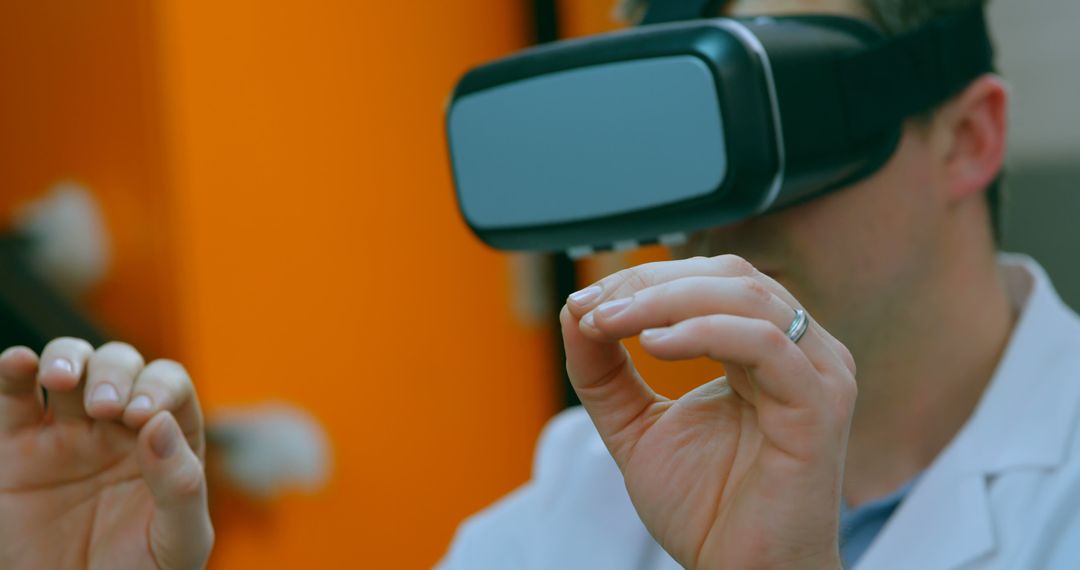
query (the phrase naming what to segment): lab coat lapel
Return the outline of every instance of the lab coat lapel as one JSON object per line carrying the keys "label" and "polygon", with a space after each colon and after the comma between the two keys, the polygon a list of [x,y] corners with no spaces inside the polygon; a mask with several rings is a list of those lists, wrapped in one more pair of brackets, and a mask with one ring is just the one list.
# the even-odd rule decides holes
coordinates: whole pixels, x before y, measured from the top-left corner
{"label": "lab coat lapel", "polygon": [[[1015,302],[1024,308],[997,371],[969,422],[924,474],[859,562],[856,568],[877,570],[923,568],[942,569],[959,568],[990,554],[996,549],[994,522],[988,484],[993,477],[1014,469],[1051,468],[1062,462],[1070,432],[1080,409],[1080,382],[1072,381],[1075,359],[1070,348],[1080,345],[1080,321],[1060,300],[1041,268],[1026,258],[1003,256],[1004,265],[1020,265],[1007,274],[1014,289],[1026,289]],[[1029,274],[1027,287],[1022,282],[1021,272]]]}
{"label": "lab coat lapel", "polygon": [[942,569],[956,568],[993,550],[995,543],[990,509],[984,477],[977,473],[956,473],[951,479],[945,474],[928,474],[897,511],[857,565],[858,569],[891,570],[908,570],[913,568]]}
{"label": "lab coat lapel", "polygon": [[658,548],[638,516],[628,496],[622,476],[610,454],[590,423],[583,441],[576,443],[582,447],[570,455],[575,463],[561,466],[551,482],[558,491],[545,498],[536,540],[546,543],[537,554],[539,562],[534,568],[553,569],[642,568],[642,562],[659,554],[652,551]]}

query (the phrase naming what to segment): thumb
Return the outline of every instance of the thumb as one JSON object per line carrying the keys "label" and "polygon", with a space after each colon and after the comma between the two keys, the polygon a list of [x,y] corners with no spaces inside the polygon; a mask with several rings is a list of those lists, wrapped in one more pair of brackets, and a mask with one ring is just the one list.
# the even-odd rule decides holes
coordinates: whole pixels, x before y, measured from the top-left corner
{"label": "thumb", "polygon": [[203,465],[189,446],[171,413],[162,411],[144,425],[139,434],[137,458],[143,477],[151,492],[155,508],[150,530],[150,548],[161,570],[191,570],[204,568],[214,541],[214,534],[208,511],[206,481]]}
{"label": "thumb", "polygon": [[581,332],[578,320],[565,305],[560,315],[569,378],[574,389],[616,462],[622,467],[628,459],[627,451],[632,449],[643,431],[656,417],[650,413],[655,404],[665,401],[654,392],[636,371],[625,348],[618,342],[603,342],[590,339]]}

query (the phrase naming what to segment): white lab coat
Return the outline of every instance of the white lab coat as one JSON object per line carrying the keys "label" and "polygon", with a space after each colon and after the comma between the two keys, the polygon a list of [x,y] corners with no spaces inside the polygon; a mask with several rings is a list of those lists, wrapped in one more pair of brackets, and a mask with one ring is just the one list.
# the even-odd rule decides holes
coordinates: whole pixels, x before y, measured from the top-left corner
{"label": "white lab coat", "polygon": [[[1062,303],[1042,269],[1023,256],[1002,256],[1001,262],[1013,301],[1021,314],[996,373],[968,422],[925,472],[856,566],[858,570],[1019,569],[1080,569],[1080,363],[1080,318]],[[633,510],[619,472],[583,410],[574,408],[551,420],[540,439],[531,482],[463,524],[441,566],[444,570],[515,569],[674,569],[680,567],[652,540]]]}

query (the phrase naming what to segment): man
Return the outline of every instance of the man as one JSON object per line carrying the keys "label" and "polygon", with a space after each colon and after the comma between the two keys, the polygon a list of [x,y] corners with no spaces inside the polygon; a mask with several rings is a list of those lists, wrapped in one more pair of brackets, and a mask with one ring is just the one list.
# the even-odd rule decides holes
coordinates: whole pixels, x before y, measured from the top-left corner
{"label": "man", "polygon": [[[544,431],[531,483],[464,525],[443,564],[452,568],[838,568],[846,562],[868,568],[1067,568],[1080,561],[1080,461],[1074,427],[1079,410],[1080,321],[1060,303],[1041,270],[1025,258],[997,258],[986,192],[1001,171],[1006,135],[1007,92],[999,78],[984,75],[928,117],[908,122],[899,147],[887,165],[869,179],[796,208],[695,236],[680,255],[739,253],[646,265],[616,274],[570,297],[562,315],[569,374],[585,408],[564,413]],[[198,568],[213,544],[201,467],[201,417],[186,374],[173,362],[145,365],[131,346],[112,344],[98,350],[72,339],[59,339],[38,357],[26,349],[8,349],[0,361],[0,567],[109,567]],[[658,397],[634,371],[618,340],[640,334],[645,350],[666,360],[708,356],[724,363],[728,374],[673,402]],[[852,0],[744,0],[728,5],[732,15],[830,11],[906,26],[949,8],[931,0],[867,4]],[[804,335],[786,334],[801,308],[813,316]],[[86,550],[55,548],[61,537],[79,537]],[[49,416],[43,417],[39,386],[49,390]]]}
{"label": "man", "polygon": [[[1058,300],[1042,270],[1025,257],[997,257],[991,209],[1005,150],[1007,91],[999,78],[985,74],[928,116],[908,120],[899,147],[884,168],[862,182],[794,208],[697,235],[675,256],[739,254],[652,264],[623,271],[570,297],[562,317],[570,378],[585,407],[554,419],[540,441],[532,482],[463,525],[443,564],[447,568],[838,568],[1080,568],[1080,441],[1074,430],[1080,407],[1080,320]],[[972,4],[974,0],[742,0],[727,4],[730,16],[829,12],[870,19],[896,34]],[[645,350],[665,360],[707,356],[725,363],[726,375],[674,402],[658,397],[635,372],[618,340],[638,335]],[[799,307],[815,317],[801,341],[785,334]],[[644,2],[629,2],[629,13],[641,15]]]}

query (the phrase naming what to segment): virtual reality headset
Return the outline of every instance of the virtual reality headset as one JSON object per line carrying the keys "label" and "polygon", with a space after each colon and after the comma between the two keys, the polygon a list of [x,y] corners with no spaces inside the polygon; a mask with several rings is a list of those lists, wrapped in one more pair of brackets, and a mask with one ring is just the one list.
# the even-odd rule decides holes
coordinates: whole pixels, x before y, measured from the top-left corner
{"label": "virtual reality headset", "polygon": [[889,38],[865,20],[821,15],[747,18],[701,18],[716,13],[717,3],[700,0],[653,0],[641,27],[537,47],[469,71],[458,83],[446,113],[447,136],[460,213],[474,233],[490,246],[507,250],[566,251],[575,257],[606,249],[629,249],[641,244],[681,242],[688,232],[730,224],[790,206],[852,184],[876,172],[895,151],[904,119],[929,111],[993,68],[993,52],[982,8],[950,14],[908,34]]}

